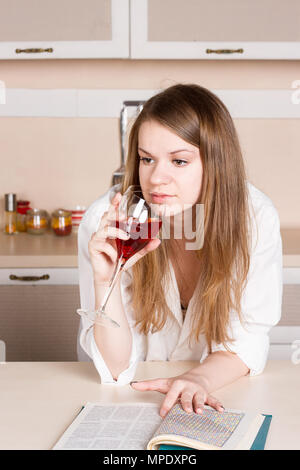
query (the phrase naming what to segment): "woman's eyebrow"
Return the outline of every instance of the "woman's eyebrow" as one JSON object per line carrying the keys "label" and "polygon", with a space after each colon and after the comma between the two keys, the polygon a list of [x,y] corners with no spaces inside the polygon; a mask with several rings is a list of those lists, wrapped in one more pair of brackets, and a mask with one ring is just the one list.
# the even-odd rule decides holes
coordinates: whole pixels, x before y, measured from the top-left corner
{"label": "woman's eyebrow", "polygon": [[[177,149],[179,150],[175,150],[171,152],[169,152],[170,155],[174,155],[174,154],[182,152],[186,152],[193,153],[193,150],[185,149]],[[147,154],[147,155],[151,155],[151,153],[147,151],[142,148],[139,147],[138,150],[143,152]]]}
{"label": "woman's eyebrow", "polygon": [[138,147],[138,150],[143,152],[149,155],[151,155],[151,154],[142,148]]}
{"label": "woman's eyebrow", "polygon": [[179,149],[171,152],[169,152],[171,155],[182,152],[186,152],[193,153],[193,150],[185,149]]}

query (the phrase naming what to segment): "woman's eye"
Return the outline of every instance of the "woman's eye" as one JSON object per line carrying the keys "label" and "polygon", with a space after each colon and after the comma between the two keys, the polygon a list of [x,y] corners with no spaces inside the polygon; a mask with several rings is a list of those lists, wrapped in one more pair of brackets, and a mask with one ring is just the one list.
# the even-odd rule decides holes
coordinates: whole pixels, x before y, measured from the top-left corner
{"label": "woman's eye", "polygon": [[178,159],[172,161],[176,162],[176,165],[179,166],[185,166],[186,163],[187,165],[187,161],[182,160]]}
{"label": "woman's eye", "polygon": [[152,159],[148,157],[140,157],[140,161],[145,162],[143,163],[148,164],[150,163]]}
{"label": "woman's eye", "polygon": [[[173,159],[175,160],[171,160],[174,162],[176,166],[180,167],[185,166],[188,162],[184,160],[178,159]],[[153,161],[153,159],[149,157],[140,157],[140,161],[147,165],[151,164]]]}

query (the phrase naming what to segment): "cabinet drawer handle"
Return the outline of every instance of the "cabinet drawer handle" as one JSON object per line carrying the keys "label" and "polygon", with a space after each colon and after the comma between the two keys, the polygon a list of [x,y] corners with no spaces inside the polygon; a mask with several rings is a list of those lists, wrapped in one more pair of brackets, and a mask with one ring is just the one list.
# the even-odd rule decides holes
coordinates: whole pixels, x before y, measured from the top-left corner
{"label": "cabinet drawer handle", "polygon": [[39,53],[48,52],[52,53],[53,52],[53,48],[49,48],[45,49],[41,48],[28,48],[26,49],[16,49],[15,51],[17,54],[22,53]]}
{"label": "cabinet drawer handle", "polygon": [[215,49],[217,50],[210,49],[206,49],[206,53],[209,54],[213,53],[222,54],[240,53],[242,53],[245,51],[242,49],[234,49],[236,50],[230,49]]}
{"label": "cabinet drawer handle", "polygon": [[50,277],[47,273],[46,275],[40,276],[22,276],[10,275],[9,278],[10,280],[27,281],[33,281],[46,280],[50,279]]}

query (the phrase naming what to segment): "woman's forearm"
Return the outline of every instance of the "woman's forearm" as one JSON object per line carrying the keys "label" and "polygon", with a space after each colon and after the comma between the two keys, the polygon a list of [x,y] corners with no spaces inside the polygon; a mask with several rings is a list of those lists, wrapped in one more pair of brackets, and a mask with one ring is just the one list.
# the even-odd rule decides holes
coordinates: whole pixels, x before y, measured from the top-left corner
{"label": "woman's forearm", "polygon": [[249,369],[241,359],[235,354],[225,351],[219,351],[209,354],[207,357],[200,365],[190,371],[193,374],[199,377],[209,394],[220,388],[235,381],[240,377],[245,376],[249,373]]}
{"label": "woman's forearm", "polygon": [[[128,367],[132,346],[132,335],[126,316],[122,302],[121,294],[120,279],[116,284],[108,301],[106,307],[106,313],[121,326],[118,328],[110,327],[106,327],[94,324],[94,337],[98,348],[102,356],[114,379],[116,379],[120,373]],[[102,300],[108,288],[108,285],[98,284],[95,283],[95,306],[97,310],[101,306]]]}

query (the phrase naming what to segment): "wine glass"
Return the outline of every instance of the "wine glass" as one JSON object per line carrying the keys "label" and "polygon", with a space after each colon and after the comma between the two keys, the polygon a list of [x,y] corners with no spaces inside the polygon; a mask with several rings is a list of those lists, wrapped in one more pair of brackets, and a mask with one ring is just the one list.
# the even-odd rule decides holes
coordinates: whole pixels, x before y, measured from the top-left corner
{"label": "wine glass", "polygon": [[150,240],[156,237],[162,225],[162,217],[155,209],[155,205],[147,204],[140,186],[128,186],[128,188],[121,197],[117,217],[111,224],[129,234],[128,240],[116,238],[117,251],[118,255],[116,266],[110,282],[109,287],[98,310],[92,311],[84,309],[78,309],[77,313],[83,317],[87,318],[95,323],[104,326],[117,327],[121,326],[117,322],[108,316],[105,310],[108,300],[125,263],[136,253],[142,249],[148,244]]}

